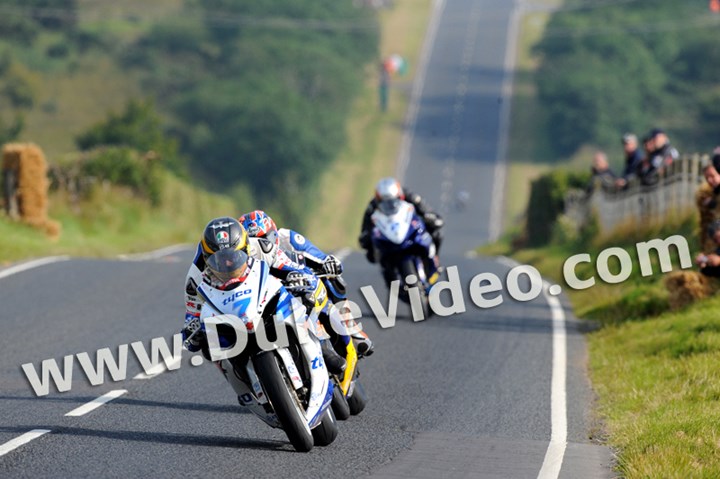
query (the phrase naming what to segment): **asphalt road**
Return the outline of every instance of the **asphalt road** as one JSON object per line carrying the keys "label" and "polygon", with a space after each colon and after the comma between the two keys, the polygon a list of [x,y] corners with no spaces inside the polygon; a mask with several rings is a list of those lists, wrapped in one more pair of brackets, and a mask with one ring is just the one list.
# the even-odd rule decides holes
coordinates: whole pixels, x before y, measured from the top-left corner
{"label": "asphalt road", "polygon": [[[131,352],[126,380],[91,387],[76,363],[71,390],[36,398],[21,369],[21,365],[83,352],[93,357],[95,350],[163,336],[168,338],[180,328],[183,316],[182,287],[191,253],[187,251],[142,261],[74,260],[44,266],[0,279],[0,412],[0,448],[31,430],[51,431],[0,457],[0,477],[348,477],[537,477],[548,448],[552,428],[553,322],[547,300],[542,296],[531,302],[515,302],[506,295],[503,304],[493,309],[473,308],[466,288],[472,276],[485,271],[503,278],[511,267],[491,258],[467,258],[465,252],[489,237],[507,30],[512,3],[504,0],[449,0],[439,18],[437,38],[431,50],[405,182],[446,213],[447,235],[442,262],[459,268],[468,309],[464,314],[414,323],[403,305],[396,326],[381,330],[359,294],[359,286],[371,285],[384,297],[379,270],[357,253],[346,259],[346,277],[352,286],[352,298],[365,307],[363,324],[376,342],[376,354],[361,363],[363,381],[371,401],[361,415],[340,424],[340,435],[333,445],[303,454],[295,453],[282,432],[270,429],[237,406],[235,396],[213,365],[192,366],[187,351],[179,369],[147,379],[131,379],[141,371]],[[611,457],[607,449],[590,443],[592,396],[585,371],[586,349],[578,324],[566,308],[567,348],[567,445],[559,478],[609,477]],[[78,418],[64,414],[112,390],[128,390],[124,395]],[[458,209],[453,196],[462,189],[468,192],[471,200],[465,209]]]}

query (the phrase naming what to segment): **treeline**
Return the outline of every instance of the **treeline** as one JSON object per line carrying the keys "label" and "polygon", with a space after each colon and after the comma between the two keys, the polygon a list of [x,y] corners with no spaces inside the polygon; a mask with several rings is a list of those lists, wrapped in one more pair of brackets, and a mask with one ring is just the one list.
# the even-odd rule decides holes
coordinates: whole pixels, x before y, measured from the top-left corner
{"label": "treeline", "polygon": [[38,106],[38,89],[45,87],[38,79],[72,77],[78,65],[87,65],[96,58],[111,59],[124,75],[124,81],[141,83],[144,98],[129,102],[124,111],[97,111],[96,125],[85,131],[68,132],[80,150],[105,151],[93,167],[93,174],[111,178],[124,177],[126,183],[138,184],[135,162],[151,149],[162,166],[218,192],[234,195],[241,208],[265,207],[299,227],[306,213],[306,201],[323,169],[331,162],[345,141],[345,124],[351,103],[363,84],[365,64],[377,57],[379,36],[376,14],[372,9],[355,6],[353,0],[185,0],[179,12],[165,2],[148,3],[147,9],[169,9],[171,15],[141,15],[119,3],[109,18],[103,16],[100,4],[86,4],[80,11],[77,0],[8,0],[0,3],[0,142],[17,138],[23,130],[25,113],[33,109],[53,109],[52,100]]}
{"label": "treeline", "polygon": [[155,95],[160,106],[173,117],[172,129],[180,141],[181,150],[191,158],[190,169],[206,183],[226,191],[236,190],[238,186],[249,189],[256,203],[275,210],[286,220],[298,225],[305,214],[305,194],[312,189],[322,171],[334,157],[344,142],[345,122],[352,100],[362,85],[364,65],[378,54],[378,33],[376,19],[373,10],[355,7],[351,0],[206,0],[187,3],[187,16],[158,23],[123,58],[125,66],[145,71],[145,86]]}
{"label": "treeline", "polygon": [[622,132],[633,131],[642,134],[654,126],[660,125],[668,129],[675,144],[686,150],[706,151],[718,143],[718,122],[720,118],[720,50],[718,46],[717,25],[707,7],[707,2],[680,2],[673,0],[638,0],[605,5],[594,2],[566,2],[566,6],[584,5],[588,7],[555,12],[548,24],[544,37],[534,50],[542,60],[535,77],[541,105],[547,116],[544,125],[555,157],[562,158],[573,154],[581,145],[590,143],[604,147],[617,146]]}

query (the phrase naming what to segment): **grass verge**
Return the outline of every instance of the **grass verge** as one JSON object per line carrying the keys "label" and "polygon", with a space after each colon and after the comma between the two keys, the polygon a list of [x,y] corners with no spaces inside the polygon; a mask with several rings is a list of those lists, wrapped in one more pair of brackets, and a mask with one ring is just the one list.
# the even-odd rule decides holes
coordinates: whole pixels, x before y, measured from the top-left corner
{"label": "grass verge", "polygon": [[[613,286],[597,280],[594,287],[578,292],[564,287],[578,317],[597,320],[603,327],[587,335],[590,356],[589,367],[592,383],[598,398],[596,412],[603,421],[608,444],[617,451],[617,470],[626,478],[720,478],[720,377],[716,366],[720,360],[720,298],[712,298],[674,312],[668,311],[667,292],[663,284],[663,273],[641,278],[634,243],[679,234],[689,238],[695,237],[697,225],[694,216],[661,227],[623,230],[604,238],[596,238],[586,244],[556,245],[513,252],[507,241],[481,248],[485,254],[509,254],[522,263],[534,265],[545,276],[561,283],[563,261],[575,253],[588,252],[593,259],[605,248],[619,246],[628,251],[633,259],[634,271],[628,281]],[[592,274],[591,267],[578,268],[578,277],[587,277]],[[692,253],[698,247],[694,241],[689,241]],[[673,260],[674,269],[678,269],[678,260]],[[654,263],[654,271],[660,270]]]}
{"label": "grass verge", "polygon": [[0,214],[0,262],[6,263],[31,257],[65,254],[76,256],[93,256],[108,257],[123,253],[148,251],[168,244],[198,241],[199,233],[210,218],[223,215],[236,210],[231,200],[221,196],[213,195],[193,187],[168,173],[165,177],[161,204],[157,207],[151,207],[148,200],[136,197],[129,189],[111,186],[107,188],[98,187],[87,198],[72,206],[68,198],[58,193],[51,195],[50,217],[62,223],[62,234],[57,240],[49,240],[44,234],[33,228],[20,224]]}
{"label": "grass verge", "polygon": [[[379,110],[378,85],[378,65],[370,65],[367,70],[367,76],[363,91],[354,104],[347,127],[347,145],[332,166],[325,171],[321,180],[315,212],[308,220],[308,229],[320,247],[330,249],[346,246],[355,246],[359,232],[363,212],[372,194],[374,185],[379,178],[393,174],[402,135],[403,122],[408,103],[412,76],[395,78],[390,93],[388,110],[384,113]],[[392,9],[381,11],[381,59],[397,52],[407,59],[412,73],[417,64],[432,4],[432,0],[396,0]]]}

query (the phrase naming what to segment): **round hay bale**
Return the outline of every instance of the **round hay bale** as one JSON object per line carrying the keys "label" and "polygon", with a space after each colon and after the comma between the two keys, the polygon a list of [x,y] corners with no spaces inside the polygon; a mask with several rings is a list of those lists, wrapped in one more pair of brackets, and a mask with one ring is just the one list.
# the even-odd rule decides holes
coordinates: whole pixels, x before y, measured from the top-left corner
{"label": "round hay bale", "polygon": [[668,297],[670,308],[674,310],[681,308],[698,300],[704,299],[712,295],[718,288],[717,282],[697,271],[677,271],[669,274],[666,278],[664,282],[669,294]]}

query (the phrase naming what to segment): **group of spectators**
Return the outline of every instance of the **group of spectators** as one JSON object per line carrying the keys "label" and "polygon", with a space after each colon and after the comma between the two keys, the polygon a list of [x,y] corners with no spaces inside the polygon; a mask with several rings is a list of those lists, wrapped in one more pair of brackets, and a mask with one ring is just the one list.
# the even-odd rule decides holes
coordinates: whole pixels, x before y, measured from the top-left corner
{"label": "group of spectators", "polygon": [[621,175],[616,174],[610,167],[606,154],[602,151],[598,151],[594,154],[592,166],[593,177],[591,185],[600,184],[605,190],[618,190],[627,188],[631,184],[637,182],[648,187],[656,184],[670,165],[679,158],[679,153],[671,144],[665,131],[659,128],[654,128],[640,142],[635,134],[627,133],[623,135],[622,140],[624,151],[624,167]]}

